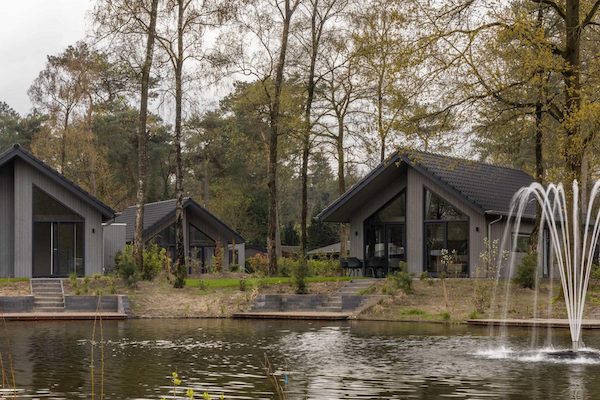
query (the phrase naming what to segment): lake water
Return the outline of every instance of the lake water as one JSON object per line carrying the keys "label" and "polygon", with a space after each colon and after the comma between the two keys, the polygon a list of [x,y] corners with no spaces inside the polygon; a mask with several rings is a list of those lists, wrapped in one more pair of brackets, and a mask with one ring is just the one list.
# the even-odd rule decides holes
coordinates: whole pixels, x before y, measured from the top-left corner
{"label": "lake water", "polygon": [[[93,358],[96,362],[95,389],[99,400],[99,384],[104,381],[104,399],[150,399],[169,398],[171,371],[178,371],[185,386],[217,396],[223,393],[226,399],[273,399],[273,389],[266,378],[262,366],[265,352],[279,373],[287,375],[289,399],[430,399],[441,398],[564,399],[600,398],[600,365],[595,362],[579,363],[558,363],[536,358],[526,361],[503,358],[503,353],[486,351],[498,347],[497,339],[490,338],[485,328],[428,324],[368,322],[334,322],[243,320],[134,320],[103,322],[104,350],[104,378],[100,377],[100,349],[96,348]],[[8,322],[0,330],[0,346],[4,367],[8,370],[10,352],[18,390],[16,398],[91,399],[91,355],[92,322],[68,322]],[[529,330],[512,328],[507,346],[514,349],[526,349],[530,342]],[[600,348],[600,332],[584,331],[587,346]],[[568,345],[568,331],[555,331],[555,340]]]}

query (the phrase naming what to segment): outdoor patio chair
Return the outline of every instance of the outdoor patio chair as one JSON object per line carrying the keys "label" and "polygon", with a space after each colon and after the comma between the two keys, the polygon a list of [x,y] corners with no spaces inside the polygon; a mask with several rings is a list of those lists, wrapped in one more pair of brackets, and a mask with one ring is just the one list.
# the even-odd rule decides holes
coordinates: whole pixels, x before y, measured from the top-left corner
{"label": "outdoor patio chair", "polygon": [[379,257],[375,256],[368,259],[365,265],[365,271],[367,275],[374,277],[378,277],[383,274],[385,267],[385,260],[383,257]]}
{"label": "outdoor patio chair", "polygon": [[351,257],[345,260],[346,265],[346,269],[348,273],[348,276],[359,276],[363,268],[363,264],[362,261],[355,257]]}

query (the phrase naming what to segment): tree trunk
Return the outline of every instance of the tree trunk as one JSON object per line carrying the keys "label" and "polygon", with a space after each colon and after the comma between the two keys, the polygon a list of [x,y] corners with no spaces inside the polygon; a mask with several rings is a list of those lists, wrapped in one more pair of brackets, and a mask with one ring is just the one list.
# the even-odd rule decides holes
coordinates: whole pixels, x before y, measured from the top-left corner
{"label": "tree trunk", "polygon": [[385,159],[386,134],[384,129],[383,122],[383,74],[380,74],[378,79],[377,90],[377,124],[378,134],[380,138],[381,143],[380,154],[380,160],[382,163]]}
{"label": "tree trunk", "polygon": [[[338,162],[337,174],[338,182],[338,193],[340,196],[344,194],[346,190],[345,177],[345,156],[343,143],[344,143],[344,120],[338,117],[338,135],[336,139],[336,146]],[[340,227],[340,252],[339,257],[344,259],[347,255],[348,249],[347,243],[349,239],[349,228],[347,224],[341,222]]]}
{"label": "tree trunk", "polygon": [[70,110],[66,110],[65,113],[64,123],[61,141],[60,165],[60,170],[61,174],[65,174],[66,158],[66,146],[67,134],[69,122],[70,114]]}
{"label": "tree trunk", "polygon": [[564,57],[567,65],[563,75],[566,87],[565,93],[566,113],[565,133],[567,137],[565,143],[564,154],[567,170],[567,182],[574,180],[581,181],[581,171],[583,151],[581,147],[579,138],[580,128],[580,124],[571,119],[578,118],[578,114],[581,102],[580,93],[581,88],[580,81],[580,46],[581,38],[580,15],[580,0],[567,0],[565,12],[566,43]]}
{"label": "tree trunk", "polygon": [[178,0],[178,53],[175,62],[175,133],[176,155],[176,211],[175,218],[176,240],[176,278],[174,286],[178,288],[185,286],[186,266],[184,236],[183,211],[183,170],[181,149],[182,141],[182,103],[183,99],[182,86],[182,79],[184,55],[183,39],[184,29],[184,0]]}
{"label": "tree trunk", "polygon": [[[304,132],[302,144],[302,166],[301,170],[302,192],[301,227],[301,259],[299,275],[303,277],[307,274],[307,236],[308,214],[308,167],[310,151],[310,139],[312,128],[311,114],[315,88],[315,77],[316,61],[318,53],[319,41],[317,22],[318,4],[318,0],[314,0],[311,15],[311,49],[310,62],[307,80],[307,94],[304,112]],[[306,287],[300,288],[299,286],[298,291],[305,291]]]}
{"label": "tree trunk", "polygon": [[146,194],[146,175],[147,165],[146,154],[147,138],[148,134],[146,125],[147,121],[150,74],[152,65],[155,37],[158,4],[158,0],[152,0],[150,15],[150,21],[147,33],[147,39],[145,57],[141,73],[141,98],[138,132],[138,174],[137,203],[135,226],[134,249],[134,253],[136,264],[139,270],[143,270],[144,265],[143,254],[143,232],[144,206]]}
{"label": "tree trunk", "polygon": [[270,123],[268,173],[269,207],[268,216],[268,231],[267,244],[269,263],[269,274],[275,274],[277,270],[277,264],[276,243],[278,218],[277,217],[277,176],[278,154],[278,142],[281,98],[281,94],[283,83],[283,75],[287,50],[291,18],[297,4],[292,8],[290,6],[290,0],[285,0],[285,5],[283,25],[281,37],[281,45],[276,70],[274,85],[274,90],[270,110]]}

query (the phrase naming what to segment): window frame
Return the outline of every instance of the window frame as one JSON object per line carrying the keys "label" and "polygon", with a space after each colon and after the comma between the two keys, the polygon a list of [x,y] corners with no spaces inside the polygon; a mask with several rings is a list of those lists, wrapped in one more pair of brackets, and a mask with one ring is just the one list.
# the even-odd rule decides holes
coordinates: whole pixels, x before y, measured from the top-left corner
{"label": "window frame", "polygon": [[[429,258],[427,242],[427,225],[444,225],[444,248],[448,249],[448,223],[467,223],[467,249],[466,256],[467,258],[465,276],[470,277],[471,267],[470,251],[471,247],[471,234],[470,230],[471,226],[470,220],[470,216],[460,208],[456,206],[453,202],[447,200],[445,196],[441,196],[438,192],[432,189],[428,185],[423,185],[422,197],[422,250],[423,258],[422,271],[435,276],[438,274],[428,270],[428,262]],[[443,220],[435,219],[436,220],[427,219],[427,191],[441,199],[459,211],[466,218],[462,219]]]}

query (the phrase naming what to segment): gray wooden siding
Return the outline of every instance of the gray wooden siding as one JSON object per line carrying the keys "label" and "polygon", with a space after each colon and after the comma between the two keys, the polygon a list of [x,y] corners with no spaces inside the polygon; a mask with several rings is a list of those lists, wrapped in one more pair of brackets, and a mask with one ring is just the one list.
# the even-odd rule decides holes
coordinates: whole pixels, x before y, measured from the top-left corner
{"label": "gray wooden siding", "polygon": [[[373,197],[368,203],[364,204],[360,208],[356,210],[353,216],[350,220],[350,257],[355,257],[360,259],[364,259],[364,238],[363,225],[364,221],[397,195],[406,187],[406,167],[399,167],[395,176],[394,181],[387,185],[384,191],[378,193],[377,197]],[[409,198],[407,196],[407,208]]]}
{"label": "gray wooden siding", "polygon": [[91,275],[97,273],[102,273],[102,215],[87,203],[76,197],[68,191],[22,161],[17,159],[14,168],[14,180],[15,184],[14,197],[15,201],[14,208],[15,227],[14,242],[15,276],[22,277],[31,277],[32,271],[32,233],[33,229],[32,208],[32,190],[34,185],[46,192],[82,216],[85,220],[85,275]]}
{"label": "gray wooden siding", "polygon": [[469,235],[469,248],[470,272],[472,277],[479,262],[479,256],[483,248],[483,239],[486,234],[486,225],[485,216],[469,203],[412,168],[399,168],[397,180],[391,183],[375,198],[358,210],[351,220],[351,231],[350,256],[364,259],[364,248],[363,221],[380,208],[406,187],[406,203],[407,209],[406,232],[407,260],[409,271],[418,276],[424,269],[423,216],[424,189],[428,188],[454,205],[469,217],[470,224]]}
{"label": "gray wooden siding", "polygon": [[124,249],[126,242],[126,224],[113,223],[111,224],[103,224],[103,266],[105,271],[113,270],[115,266],[115,260],[116,254]]}
{"label": "gray wooden siding", "polygon": [[14,277],[14,188],[13,163],[9,163],[0,169],[0,277]]}

